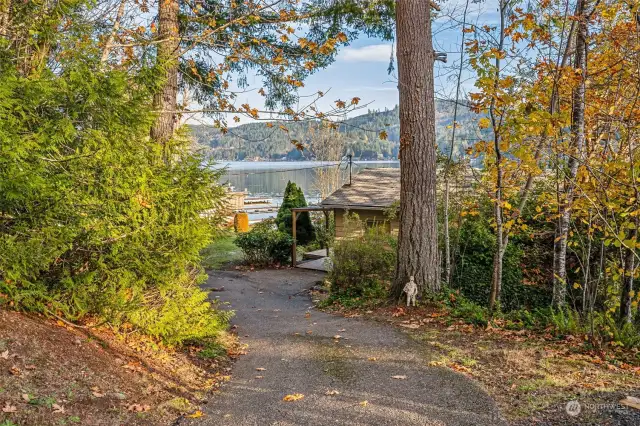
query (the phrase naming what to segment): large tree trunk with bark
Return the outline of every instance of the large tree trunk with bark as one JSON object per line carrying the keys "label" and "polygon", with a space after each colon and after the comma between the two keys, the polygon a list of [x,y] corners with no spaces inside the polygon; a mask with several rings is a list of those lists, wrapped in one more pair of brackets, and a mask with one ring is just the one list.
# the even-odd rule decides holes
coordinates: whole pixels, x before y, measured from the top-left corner
{"label": "large tree trunk with bark", "polygon": [[0,38],[5,38],[6,40],[10,40],[10,32],[12,13],[12,0],[0,0]]}
{"label": "large tree trunk with bark", "polygon": [[421,292],[439,290],[440,284],[437,242],[435,120],[433,69],[435,54],[432,43],[429,1],[397,0],[396,5],[397,49],[399,85],[401,186],[400,203],[400,222],[397,265],[394,289],[396,295],[400,295],[405,284],[413,275]]}
{"label": "large tree trunk with bark", "polygon": [[587,48],[587,18],[585,10],[585,0],[579,0],[576,9],[578,20],[575,45],[575,62],[574,67],[581,71],[581,81],[572,93],[572,122],[571,126],[572,136],[571,152],[569,153],[568,166],[564,179],[564,188],[558,199],[559,218],[557,223],[554,244],[554,262],[553,305],[557,307],[563,307],[566,303],[567,284],[566,257],[569,227],[576,180],[580,158],[585,145],[585,105],[587,62],[586,58]]}
{"label": "large tree trunk with bark", "polygon": [[166,144],[173,135],[175,129],[178,86],[178,54],[180,44],[178,20],[179,4],[178,0],[160,0],[158,12],[158,30],[159,40],[157,51],[157,63],[164,71],[164,82],[162,86],[154,96],[153,103],[154,110],[157,111],[157,118],[151,129],[151,138],[165,147],[165,161],[166,159]]}

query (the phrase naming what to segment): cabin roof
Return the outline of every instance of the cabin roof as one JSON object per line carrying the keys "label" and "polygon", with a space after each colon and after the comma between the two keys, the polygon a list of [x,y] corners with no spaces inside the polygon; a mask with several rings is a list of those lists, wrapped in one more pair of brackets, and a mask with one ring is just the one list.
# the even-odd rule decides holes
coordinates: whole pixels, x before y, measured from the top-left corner
{"label": "cabin roof", "polygon": [[400,169],[396,168],[376,168],[372,169],[365,169],[353,177],[351,185],[345,184],[322,201],[321,205],[326,207],[351,209],[364,208],[372,208],[382,209],[390,207],[393,203],[399,201],[400,197]]}

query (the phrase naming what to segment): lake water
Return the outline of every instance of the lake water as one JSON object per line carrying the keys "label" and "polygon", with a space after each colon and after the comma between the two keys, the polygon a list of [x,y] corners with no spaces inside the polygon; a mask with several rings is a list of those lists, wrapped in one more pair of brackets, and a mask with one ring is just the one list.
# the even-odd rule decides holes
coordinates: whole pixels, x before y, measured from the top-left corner
{"label": "lake water", "polygon": [[[316,171],[322,168],[337,167],[341,168],[345,184],[348,177],[348,166],[345,161],[341,162],[317,162],[313,161],[291,162],[282,161],[280,162],[220,162],[214,167],[226,169],[220,180],[222,184],[229,184],[237,191],[242,191],[246,189],[250,196],[270,196],[276,203],[282,196],[289,180],[301,187],[308,202],[312,203],[318,199],[320,194],[316,184]],[[399,161],[354,161],[352,171],[353,175],[366,168],[377,168],[384,167],[399,168]]]}

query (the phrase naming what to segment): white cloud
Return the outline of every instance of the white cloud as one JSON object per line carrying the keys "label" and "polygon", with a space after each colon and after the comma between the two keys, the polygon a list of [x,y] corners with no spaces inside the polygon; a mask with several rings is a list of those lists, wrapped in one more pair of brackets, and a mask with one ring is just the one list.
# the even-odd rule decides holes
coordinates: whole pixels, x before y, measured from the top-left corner
{"label": "white cloud", "polygon": [[391,44],[377,44],[356,48],[346,47],[339,53],[339,59],[349,62],[389,62],[391,51]]}

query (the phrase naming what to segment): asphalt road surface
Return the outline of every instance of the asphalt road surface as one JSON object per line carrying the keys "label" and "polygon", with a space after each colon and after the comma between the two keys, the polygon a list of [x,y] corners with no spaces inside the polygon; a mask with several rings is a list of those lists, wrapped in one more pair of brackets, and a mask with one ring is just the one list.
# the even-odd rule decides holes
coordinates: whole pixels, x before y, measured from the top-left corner
{"label": "asphalt road surface", "polygon": [[[236,314],[232,321],[243,343],[248,344],[247,353],[234,364],[231,380],[221,388],[204,408],[207,417],[197,419],[197,424],[242,426],[247,425],[474,425],[506,425],[492,399],[477,385],[465,376],[441,367],[428,366],[432,355],[426,345],[422,345],[391,326],[357,318],[343,318],[314,310],[307,290],[324,277],[322,273],[297,269],[276,270],[212,272],[206,286],[225,289],[210,294],[230,304]],[[290,402],[283,400],[286,395],[305,395],[302,399]]]}

